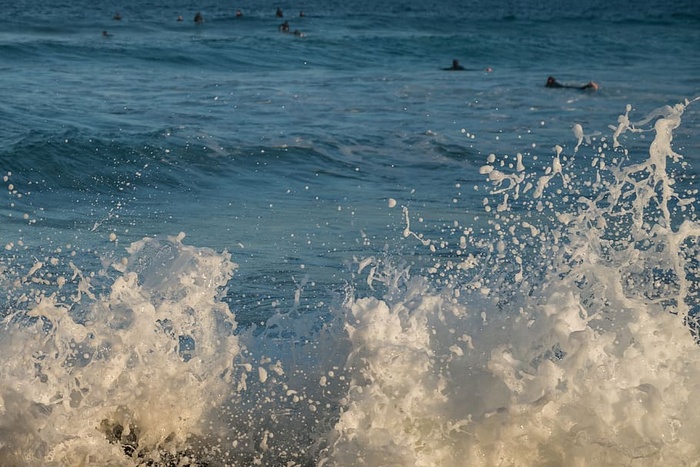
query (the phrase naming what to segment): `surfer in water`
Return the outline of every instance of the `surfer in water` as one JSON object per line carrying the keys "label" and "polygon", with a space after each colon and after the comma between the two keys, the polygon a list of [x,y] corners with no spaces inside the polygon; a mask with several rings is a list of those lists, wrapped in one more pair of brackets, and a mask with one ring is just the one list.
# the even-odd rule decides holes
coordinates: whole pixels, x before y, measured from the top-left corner
{"label": "surfer in water", "polygon": [[447,68],[443,68],[443,70],[454,71],[462,71],[466,69],[461,65],[457,59],[454,59],[452,62],[452,66]]}
{"label": "surfer in water", "polygon": [[599,85],[595,82],[591,81],[586,84],[582,86],[566,85],[559,82],[553,77],[549,76],[546,82],[545,87],[554,88],[571,88],[583,90],[590,90],[595,91],[599,89]]}

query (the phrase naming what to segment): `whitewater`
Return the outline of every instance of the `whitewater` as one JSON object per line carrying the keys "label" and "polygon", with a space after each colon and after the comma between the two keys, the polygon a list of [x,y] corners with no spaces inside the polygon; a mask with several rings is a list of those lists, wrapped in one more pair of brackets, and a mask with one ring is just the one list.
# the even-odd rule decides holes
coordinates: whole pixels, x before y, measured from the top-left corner
{"label": "whitewater", "polygon": [[[483,233],[455,223],[456,245],[437,244],[406,224],[403,234],[433,252],[456,247],[451,257],[437,258],[429,273],[417,275],[388,258],[367,258],[357,263],[357,273],[383,292],[380,298],[359,296],[350,286],[338,302],[322,313],[274,315],[263,328],[238,330],[235,315],[220,295],[237,268],[229,253],[188,245],[183,234],[166,238],[145,238],[129,245],[120,261],[106,263],[92,275],[82,272],[63,254],[37,259],[28,270],[3,261],[3,287],[21,291],[3,318],[2,457],[7,465],[135,465],[152,461],[170,465],[309,464],[340,465],[692,465],[699,453],[697,412],[693,409],[700,380],[700,353],[697,342],[699,224],[695,216],[697,189],[677,192],[667,166],[684,163],[670,143],[688,102],[658,109],[641,122],[631,122],[628,108],[611,134],[585,144],[585,129],[576,125],[577,145],[568,155],[559,146],[543,171],[526,168],[521,157],[500,160],[491,154],[479,171],[487,178],[484,205],[495,211]],[[642,162],[619,142],[630,132],[653,132],[653,139]],[[9,174],[4,177],[8,191],[19,197]],[[106,281],[101,294],[94,293],[96,281]],[[586,170],[571,170],[584,158]]]}
{"label": "whitewater", "polygon": [[[45,0],[8,4],[0,30],[0,84],[6,91],[0,110],[0,464],[11,466],[553,466],[693,466],[700,460],[700,353],[699,138],[700,14],[696,2],[647,0],[633,3],[471,2],[300,3],[124,2],[120,5]],[[545,87],[548,75],[569,87]],[[298,35],[278,30],[285,19]],[[466,69],[447,70],[454,59]],[[599,89],[578,89],[593,80]]]}

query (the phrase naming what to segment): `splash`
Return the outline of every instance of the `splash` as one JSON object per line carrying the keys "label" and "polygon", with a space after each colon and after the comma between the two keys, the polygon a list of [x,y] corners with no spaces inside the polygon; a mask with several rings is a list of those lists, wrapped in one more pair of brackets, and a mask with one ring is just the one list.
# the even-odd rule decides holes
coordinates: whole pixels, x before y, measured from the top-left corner
{"label": "splash", "polygon": [[[696,340],[700,246],[694,189],[677,192],[668,164],[684,165],[672,146],[672,133],[679,125],[687,103],[661,108],[637,123],[630,122],[629,107],[615,128],[612,148],[602,137],[592,159],[583,158],[583,127],[575,125],[576,146],[572,155],[557,146],[553,160],[540,171],[527,171],[520,154],[516,165],[491,157],[480,171],[492,185],[486,205],[497,204],[488,240],[461,236],[457,251],[462,252],[468,242],[479,262],[460,269],[460,261],[435,263],[436,277],[447,278],[440,289],[424,279],[411,279],[385,298],[358,298],[348,305],[349,317],[346,327],[352,348],[346,363],[351,375],[348,397],[321,463],[325,465],[485,465],[689,465],[700,456],[700,416],[694,406],[700,394],[700,352]],[[652,131],[655,135],[645,159],[621,148],[625,134]],[[398,272],[386,265],[387,276]]]}
{"label": "splash", "polygon": [[[445,237],[410,226],[409,208],[403,207],[403,242],[415,242],[435,262],[417,273],[388,254],[354,259],[354,274],[336,301],[308,312],[296,306],[273,315],[263,326],[239,327],[225,298],[236,267],[229,254],[183,244],[184,236],[139,239],[127,248],[125,258],[104,257],[97,267],[70,250],[38,258],[22,253],[20,241],[8,243],[0,276],[5,294],[0,342],[0,463],[10,465],[206,465],[367,466],[558,465],[689,465],[700,456],[700,414],[694,407],[700,393],[700,354],[697,317],[700,313],[700,257],[697,189],[678,183],[671,174],[688,168],[673,146],[673,133],[680,125],[687,103],[662,108],[635,122],[628,107],[609,138],[573,125],[574,146],[555,145],[552,157],[526,153],[514,157],[490,155],[480,171],[488,188],[480,225],[451,223]],[[655,135],[645,150],[628,150],[643,132]],[[297,306],[306,291],[302,280],[294,298]],[[118,247],[118,238],[110,235],[109,247]]]}
{"label": "splash", "polygon": [[[219,404],[230,391],[233,360],[239,352],[234,317],[218,297],[236,266],[227,255],[183,245],[182,235],[164,240],[145,239],[130,245],[128,258],[112,266],[123,272],[103,297],[91,293],[90,277],[73,266],[76,294],[66,303],[60,299],[60,291],[37,294],[29,308],[9,314],[3,321],[0,409],[0,458],[5,465],[135,465],[136,461],[162,461],[169,453],[196,450],[198,438],[204,436],[209,412]],[[41,266],[38,262],[27,276],[35,275]],[[57,290],[65,284],[65,279],[55,281]]]}

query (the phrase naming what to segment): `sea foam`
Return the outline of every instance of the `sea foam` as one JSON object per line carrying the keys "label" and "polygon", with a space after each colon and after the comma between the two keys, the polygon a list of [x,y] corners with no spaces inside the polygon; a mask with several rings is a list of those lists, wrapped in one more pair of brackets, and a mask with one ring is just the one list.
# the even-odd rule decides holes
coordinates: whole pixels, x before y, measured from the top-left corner
{"label": "sea foam", "polygon": [[[588,136],[582,125],[574,124],[575,147],[555,146],[551,157],[518,154],[506,160],[491,154],[480,171],[487,189],[480,228],[456,219],[448,230],[454,238],[434,239],[411,223],[410,209],[403,206],[405,229],[397,242],[416,242],[435,263],[417,272],[390,255],[356,258],[353,280],[335,302],[312,312],[295,309],[277,313],[262,326],[239,327],[225,297],[236,267],[229,253],[183,244],[184,236],[139,239],[128,247],[123,258],[104,257],[101,268],[87,270],[64,252],[28,261],[12,243],[0,274],[6,295],[0,352],[0,462],[15,465],[414,465],[418,466],[507,465],[691,465],[700,455],[700,415],[694,406],[700,395],[700,352],[697,333],[699,257],[696,190],[676,184],[671,171],[684,169],[683,157],[674,150],[672,137],[689,102],[659,109],[634,122],[629,107],[607,137]],[[642,150],[625,148],[639,133],[652,133],[654,141]]]}

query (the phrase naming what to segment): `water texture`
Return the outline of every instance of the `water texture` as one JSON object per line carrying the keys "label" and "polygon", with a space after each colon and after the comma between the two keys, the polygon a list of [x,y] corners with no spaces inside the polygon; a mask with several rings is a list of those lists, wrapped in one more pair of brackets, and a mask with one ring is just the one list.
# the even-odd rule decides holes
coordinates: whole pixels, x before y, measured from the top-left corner
{"label": "water texture", "polygon": [[[698,315],[700,311],[699,201],[700,9],[695,2],[400,2],[202,3],[149,1],[114,4],[41,0],[6,5],[0,30],[0,178],[0,464],[21,466],[258,465],[311,466],[541,466],[695,465],[700,454]],[[570,88],[544,87],[549,75]],[[591,81],[599,85],[596,91],[576,89]],[[466,69],[448,71],[454,59]],[[287,19],[291,33],[277,29]]]}

